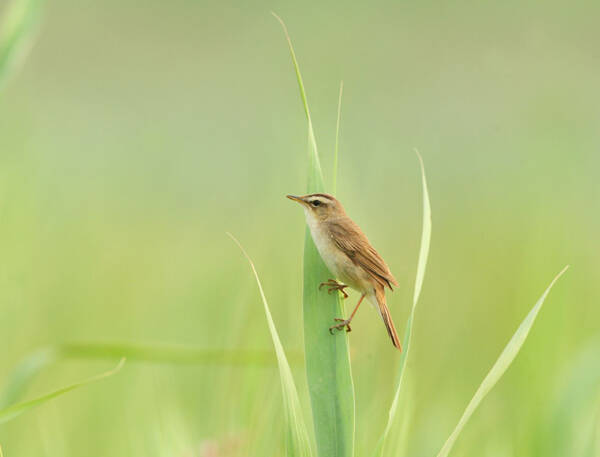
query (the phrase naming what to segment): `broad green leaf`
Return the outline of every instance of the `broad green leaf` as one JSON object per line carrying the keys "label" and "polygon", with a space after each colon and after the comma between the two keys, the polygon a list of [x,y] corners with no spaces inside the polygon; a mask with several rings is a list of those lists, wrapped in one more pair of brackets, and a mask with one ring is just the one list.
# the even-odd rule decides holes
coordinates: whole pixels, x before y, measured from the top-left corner
{"label": "broad green leaf", "polygon": [[447,457],[451,450],[459,435],[474,412],[483,399],[495,385],[511,364],[517,355],[526,339],[545,300],[551,289],[556,282],[568,268],[568,265],[555,277],[518,328],[481,384],[470,401],[458,423],[438,454],[438,457]]}
{"label": "broad green leaf", "polygon": [[40,14],[42,2],[41,0],[12,0],[5,9],[5,14],[0,20],[0,91],[10,75],[10,74],[16,70],[19,64],[23,61],[33,42]]}
{"label": "broad green leaf", "polygon": [[26,411],[42,404],[52,399],[69,392],[113,375],[117,373],[122,367],[126,359],[121,359],[118,365],[113,369],[85,380],[57,390],[28,401],[12,405],[4,409],[0,410],[0,424],[4,423],[12,419]]}
{"label": "broad green leaf", "polygon": [[333,172],[332,174],[333,178],[332,185],[332,191],[334,195],[337,191],[337,185],[338,163],[339,135],[341,116],[341,111],[343,91],[343,81],[341,81],[340,86],[338,102],[337,116],[336,127],[335,146],[334,151]]}
{"label": "broad green leaf", "polygon": [[277,358],[283,394],[284,406],[286,417],[286,450],[288,456],[302,456],[310,457],[312,453],[297,391],[289,365],[269,308],[257,271],[251,259],[237,239],[230,234],[228,234],[241,250],[248,261],[255,277],[260,293]]}
{"label": "broad green leaf", "polygon": [[424,166],[422,158],[419,153],[416,151],[420,163],[422,182],[423,206],[423,214],[421,244],[418,260],[412,307],[407,323],[403,346],[403,352],[401,355],[396,389],[393,401],[389,411],[387,424],[375,450],[374,456],[383,456],[384,445],[397,413],[401,390],[407,359],[410,352],[412,336],[412,324],[414,319],[416,307],[418,302],[424,279],[429,251],[431,236],[431,211],[428,191]]}
{"label": "broad green leaf", "polygon": [[[354,455],[354,426],[355,421],[354,388],[351,372],[347,332],[338,332],[334,335],[330,334],[328,328],[334,322],[334,318],[344,316],[344,309],[338,294],[329,294],[325,291],[319,291],[318,286],[332,276],[323,262],[315,246],[307,227],[305,235],[303,300],[304,336],[307,377],[312,409],[318,455],[322,457],[349,457]],[[325,188],[310,113],[299,67],[286,26],[278,16],[274,15],[282,25],[290,50],[308,123],[309,149],[309,162],[307,191],[310,193],[323,192]]]}

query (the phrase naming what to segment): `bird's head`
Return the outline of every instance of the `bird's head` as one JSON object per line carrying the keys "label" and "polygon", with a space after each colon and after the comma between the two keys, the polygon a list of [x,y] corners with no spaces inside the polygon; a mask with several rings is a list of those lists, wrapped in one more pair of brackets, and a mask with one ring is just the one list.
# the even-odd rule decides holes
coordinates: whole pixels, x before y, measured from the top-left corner
{"label": "bird's head", "polygon": [[288,198],[301,204],[303,207],[307,216],[322,221],[332,218],[343,216],[345,213],[344,209],[340,202],[334,197],[332,195],[319,193],[301,196],[287,195]]}

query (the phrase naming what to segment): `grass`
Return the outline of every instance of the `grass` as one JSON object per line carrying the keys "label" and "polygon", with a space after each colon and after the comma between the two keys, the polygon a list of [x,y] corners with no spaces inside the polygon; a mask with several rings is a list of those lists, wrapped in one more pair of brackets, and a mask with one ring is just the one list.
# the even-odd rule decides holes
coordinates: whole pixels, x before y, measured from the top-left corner
{"label": "grass", "polygon": [[[262,297],[269,333],[253,314],[255,290],[230,284],[239,260],[217,244],[188,253],[200,237],[214,235],[203,219],[190,220],[188,205],[179,220],[173,209],[181,199],[181,187],[159,212],[160,199],[152,200],[152,215],[136,226],[129,211],[115,217],[112,197],[102,194],[101,205],[93,200],[69,180],[72,172],[86,170],[77,160],[82,151],[61,157],[55,137],[70,136],[78,144],[92,144],[83,133],[52,125],[46,138],[29,125],[19,134],[44,148],[25,147],[1,129],[2,151],[20,154],[2,162],[2,171],[25,183],[22,187],[2,181],[2,263],[0,273],[5,368],[36,345],[43,345],[8,375],[1,415],[0,439],[7,455],[79,455],[93,443],[110,455],[132,455],[131,442],[141,443],[159,422],[157,435],[167,434],[174,423],[192,430],[180,455],[207,450],[214,441],[223,456],[280,455],[284,440],[288,455],[468,455],[474,451],[483,456],[528,455],[594,457],[599,451],[597,343],[587,340],[597,316],[595,282],[594,237],[586,238],[584,228],[595,234],[595,216],[586,210],[586,220],[578,220],[569,193],[567,210],[543,193],[543,160],[537,161],[533,177],[544,204],[529,214],[516,198],[504,207],[492,208],[516,193],[502,185],[502,199],[476,179],[469,182],[466,209],[457,204],[470,176],[484,176],[491,167],[517,190],[522,184],[507,156],[502,163],[511,173],[496,168],[500,158],[474,160],[476,167],[458,154],[452,167],[445,157],[463,150],[459,119],[446,119],[453,131],[439,151],[425,147],[436,211],[435,254],[424,283],[428,194],[423,167],[423,224],[417,274],[400,361],[377,349],[377,335],[366,326],[351,341],[369,342],[353,352],[350,371],[347,337],[322,335],[332,317],[345,313],[339,299],[316,292],[310,287],[327,275],[307,234],[305,250],[304,293],[306,372],[301,367],[300,341],[293,329],[297,277],[280,252],[270,254],[269,246],[288,242],[290,259],[295,241],[285,235],[264,244],[264,237],[244,232],[273,306],[269,307],[253,263],[248,258]],[[528,335],[557,276],[526,317],[460,416],[460,399],[480,375],[478,370],[496,355],[495,345],[525,313],[518,307],[547,273],[544,266],[574,252],[578,262],[577,279],[555,297],[567,306],[546,307],[535,333]],[[77,359],[72,371],[92,359],[118,359],[125,354],[129,368],[100,390],[62,399],[14,422],[9,420],[90,381],[68,385],[73,373],[52,368],[58,360]],[[0,42],[0,83],[16,73],[35,30],[35,15],[13,15],[10,23],[25,27],[3,27]],[[312,119],[296,55],[286,32],[308,124],[308,189],[326,189]],[[412,239],[410,197],[401,197],[402,215],[387,213],[390,228],[382,228],[378,236]],[[379,141],[371,152],[389,164],[380,176],[401,194],[413,184],[390,175],[398,149]],[[144,177],[153,165],[152,153],[131,165],[115,158],[112,172],[108,146],[102,143],[103,175],[137,168]],[[88,337],[193,341],[194,346],[159,343],[53,343],[62,339]],[[501,214],[502,222],[481,241],[468,226]],[[356,123],[345,113],[363,99],[344,96],[344,133],[356,140]],[[340,86],[331,188],[336,191],[342,91]],[[494,289],[490,285],[498,272],[509,267],[515,279]],[[527,140],[535,139],[536,113],[515,117],[528,127]],[[44,90],[26,83],[25,89],[42,98],[31,110],[44,106]],[[74,196],[86,201],[84,219],[64,208],[82,204]],[[355,145],[349,143],[346,170],[356,167]],[[438,345],[439,321],[456,334],[455,340],[442,330],[443,351]],[[20,403],[29,385],[32,391],[52,392]],[[510,44],[505,42],[498,53],[510,68]],[[140,455],[178,455],[159,448],[140,451]],[[571,184],[581,191],[587,182],[583,170]],[[247,221],[237,205],[230,221]],[[453,99],[436,100],[432,107],[450,107]],[[360,171],[371,184],[374,174],[367,165]],[[273,189],[266,184],[257,191],[267,199]],[[309,416],[314,426],[314,440],[303,421]],[[242,184],[231,183],[231,193],[246,192]],[[485,317],[469,305],[485,303]],[[464,104],[461,116],[467,121],[472,105]],[[516,358],[528,337],[529,353]],[[271,392],[281,384],[283,403]],[[216,62],[223,64],[228,48],[223,47]],[[215,213],[227,211],[227,201],[220,201]],[[442,306],[446,297],[453,310],[451,317]],[[569,227],[568,238],[561,238],[561,223]],[[469,283],[462,283],[452,269],[460,270]],[[67,452],[58,450],[61,438],[68,442]],[[275,351],[260,346],[270,337]],[[64,104],[74,110],[76,100],[66,98]],[[434,109],[425,119],[436,126]],[[163,231],[156,229],[156,220],[166,220]],[[498,383],[510,366],[513,376]],[[364,117],[376,116],[362,103]],[[211,116],[219,116],[220,105],[211,107]],[[18,122],[5,114],[16,133]],[[520,71],[525,85],[533,76]],[[169,423],[169,414],[178,414],[180,420]],[[174,184],[165,179],[161,193]],[[13,0],[12,5],[41,5]],[[184,181],[174,168],[169,170],[179,181]],[[356,95],[357,81],[347,84]],[[466,340],[464,325],[474,333]],[[197,266],[210,263],[211,273]],[[417,39],[414,51],[424,55]],[[51,179],[59,177],[58,193]],[[80,258],[68,250],[82,249]],[[457,417],[459,422],[443,444]],[[180,229],[190,225],[193,236]],[[101,120],[81,118],[91,125]],[[583,123],[576,132],[584,138]],[[153,174],[148,190],[157,184]],[[440,87],[447,89],[441,72]],[[12,101],[20,104],[18,90]],[[545,147],[539,157],[549,158]],[[283,228],[294,227],[298,217]],[[131,153],[128,145],[118,152]],[[536,148],[526,149],[535,158]]]}
{"label": "grass", "polygon": [[[600,384],[600,366],[597,362],[600,351],[600,338],[595,338],[588,342],[583,351],[570,361],[566,375],[561,380],[558,399],[549,410],[544,422],[540,425],[539,441],[536,445],[540,453],[546,455],[579,455],[590,457],[599,455],[600,412],[600,396],[597,389]],[[554,441],[547,440],[546,436],[555,436]]]}
{"label": "grass", "polygon": [[[40,15],[42,2],[38,0],[12,0],[8,5],[4,15],[0,20],[0,92],[11,75],[15,73],[24,60],[32,44],[36,33]],[[0,424],[5,423],[30,410],[62,395],[113,375],[120,371],[125,361],[124,357],[114,369],[21,403],[14,403],[33,376],[43,368],[57,360],[60,352],[52,347],[37,352],[23,361],[7,384],[6,390],[0,401]]]}
{"label": "grass", "polygon": [[0,92],[6,83],[11,75],[15,73],[24,60],[33,43],[39,22],[42,5],[42,0],[13,0],[9,2],[3,17],[0,20]]}
{"label": "grass", "polygon": [[[305,233],[304,276],[304,319],[308,385],[311,393],[313,418],[319,456],[354,456],[354,388],[349,364],[348,341],[346,332],[341,332],[334,338],[328,338],[324,322],[332,321],[331,309],[339,313],[340,304],[339,296],[334,304],[323,294],[319,294],[317,285],[332,275],[324,265],[318,254],[307,229]],[[406,327],[403,353],[400,360],[397,385],[383,434],[374,452],[375,457],[384,456],[385,444],[397,414],[400,395],[412,339],[412,331],[416,308],[423,285],[430,246],[431,232],[431,210],[423,160],[417,150],[421,168],[423,203],[423,216],[421,246],[418,260],[412,307]],[[469,403],[459,422],[439,452],[437,457],[447,457],[458,437],[476,408],[509,367],[519,352],[551,288],[567,268],[565,267],[553,280],[521,324]],[[285,24],[278,16],[274,15],[282,25],[290,50],[308,123],[310,154],[308,177],[308,193],[324,191],[319,158],[305,90],[296,56]],[[337,175],[339,125],[341,108],[342,86],[340,86],[334,159],[334,189]],[[270,327],[272,322],[268,313]],[[271,332],[275,332],[274,325]]]}
{"label": "grass", "polygon": [[335,144],[334,151],[333,171],[332,176],[332,191],[334,195],[337,191],[338,161],[339,151],[340,124],[341,120],[342,97],[343,95],[343,81],[341,81],[339,91],[338,104],[336,124]]}
{"label": "grass", "polygon": [[[303,276],[303,314],[306,373],[311,402],[317,452],[319,456],[350,457],[354,455],[355,412],[354,395],[354,387],[351,372],[348,337],[345,332],[339,332],[332,338],[325,323],[333,323],[335,318],[345,315],[344,308],[338,294],[331,294],[319,290],[319,284],[332,276],[318,253],[307,227],[305,231]],[[307,177],[307,193],[325,192],[325,188],[316,141],[306,94],[300,70],[291,40],[284,22],[273,13],[282,26],[289,47],[308,124],[309,152],[309,163]]]}
{"label": "grass", "polygon": [[0,425],[15,418],[21,414],[51,400],[74,390],[78,389],[106,378],[112,376],[120,371],[126,360],[123,358],[116,367],[108,371],[79,382],[72,384],[49,393],[27,401],[11,405],[1,410],[0,411]]}
{"label": "grass", "polygon": [[264,307],[269,329],[275,350],[277,358],[283,394],[284,409],[286,414],[286,455],[296,457],[308,457],[312,456],[312,452],[304,420],[299,398],[290,367],[273,320],[262,285],[255,267],[251,259],[236,238],[229,234],[229,235],[242,251],[249,263],[257,283]]}
{"label": "grass", "polygon": [[[231,350],[198,348],[178,345],[129,343],[125,342],[100,343],[81,342],[79,343],[65,343],[39,349],[24,358],[14,369],[5,383],[5,387],[0,398],[0,407],[5,407],[19,400],[34,379],[44,370],[60,361],[69,360],[92,360],[99,359],[118,360],[125,358],[130,362],[147,362],[156,364],[209,366],[214,365],[247,366],[269,366],[275,364],[277,360],[270,351],[256,351],[239,349]],[[292,363],[297,364],[303,359],[299,353],[294,352],[290,355]]]}
{"label": "grass", "polygon": [[563,274],[567,270],[568,265],[555,277],[518,328],[489,372],[484,379],[466,408],[458,423],[438,454],[437,457],[447,457],[463,429],[475,410],[490,391],[496,384],[512,363],[522,347],[548,294],[555,283]]}
{"label": "grass", "polygon": [[423,204],[423,212],[421,244],[417,266],[417,270],[411,311],[406,326],[405,335],[403,345],[404,350],[401,356],[397,378],[397,385],[392,403],[388,413],[388,419],[383,433],[373,454],[378,457],[384,455],[384,446],[397,415],[402,385],[406,368],[407,359],[410,352],[412,340],[413,324],[415,316],[415,312],[423,284],[429,252],[431,237],[432,226],[431,219],[431,210],[423,160],[420,154],[416,151],[417,156],[419,160],[421,169]]}

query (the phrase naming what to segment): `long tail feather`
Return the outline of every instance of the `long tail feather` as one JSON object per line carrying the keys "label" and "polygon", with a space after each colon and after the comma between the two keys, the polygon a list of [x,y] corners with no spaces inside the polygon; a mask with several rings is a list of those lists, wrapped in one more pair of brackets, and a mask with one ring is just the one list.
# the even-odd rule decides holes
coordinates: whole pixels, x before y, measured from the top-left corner
{"label": "long tail feather", "polygon": [[382,287],[381,290],[376,290],[376,296],[380,314],[386,327],[388,333],[391,339],[393,344],[396,348],[402,352],[402,345],[399,337],[397,333],[389,310],[386,304],[385,299],[385,293]]}
{"label": "long tail feather", "polygon": [[394,324],[390,314],[389,310],[385,304],[380,305],[380,313],[393,344],[398,350],[402,351],[402,345],[399,337],[394,326]]}

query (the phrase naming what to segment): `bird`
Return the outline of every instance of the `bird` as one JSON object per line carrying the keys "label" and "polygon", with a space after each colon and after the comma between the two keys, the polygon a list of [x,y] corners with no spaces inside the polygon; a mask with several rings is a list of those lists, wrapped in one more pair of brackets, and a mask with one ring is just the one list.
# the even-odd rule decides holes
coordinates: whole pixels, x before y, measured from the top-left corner
{"label": "bird", "polygon": [[361,294],[357,304],[348,319],[336,318],[337,323],[328,328],[332,334],[334,330],[352,331],[351,323],[360,305],[365,298],[378,310],[393,344],[398,350],[402,351],[402,346],[386,303],[385,288],[393,290],[392,285],[398,286],[398,283],[383,259],[371,244],[361,229],[347,214],[341,203],[333,195],[322,193],[314,193],[302,196],[288,195],[286,197],[302,205],[307,223],[313,240],[322,259],[329,270],[340,282],[335,279],[330,279],[319,284],[319,289],[326,285],[329,292],[340,291],[345,299],[349,295],[344,291],[348,286]]}

